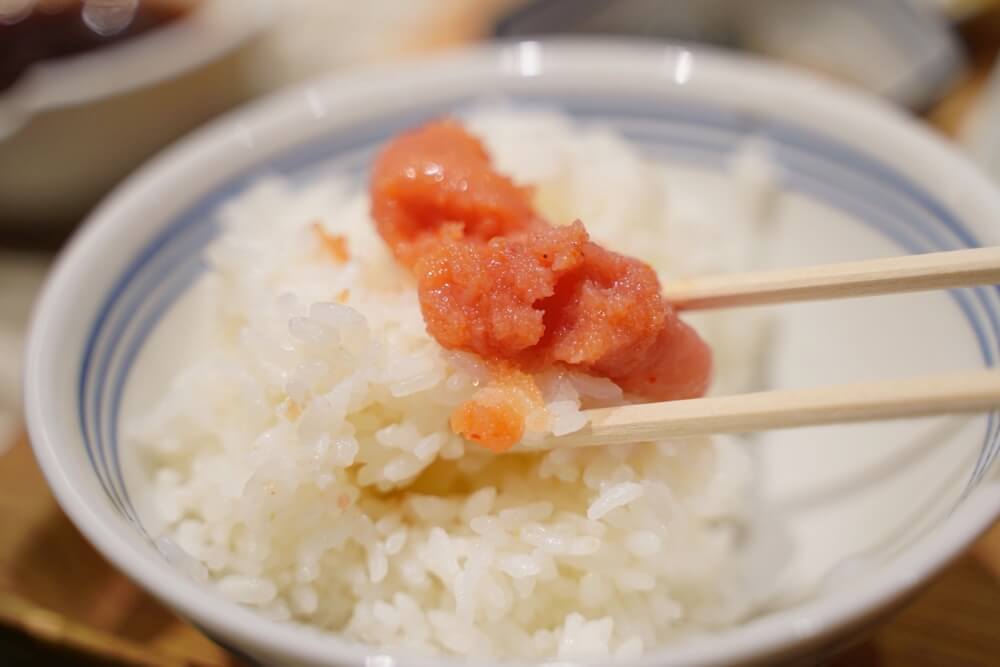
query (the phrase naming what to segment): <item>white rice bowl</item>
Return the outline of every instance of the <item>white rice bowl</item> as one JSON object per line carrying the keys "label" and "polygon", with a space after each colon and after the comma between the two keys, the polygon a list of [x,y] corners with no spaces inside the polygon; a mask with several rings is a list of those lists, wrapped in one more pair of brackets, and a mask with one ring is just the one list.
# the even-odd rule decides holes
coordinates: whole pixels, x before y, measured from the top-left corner
{"label": "white rice bowl", "polygon": [[[754,600],[741,576],[740,534],[750,511],[750,459],[740,442],[725,438],[499,456],[467,443],[449,431],[449,414],[489,377],[476,357],[444,351],[426,333],[411,278],[395,262],[369,220],[367,193],[356,184],[327,179],[302,188],[274,178],[257,184],[228,203],[219,214],[224,233],[205,252],[209,268],[196,288],[201,304],[197,348],[149,411],[127,420],[125,437],[142,452],[152,478],[152,504],[166,528],[157,543],[171,561],[221,594],[275,619],[306,624],[379,646],[429,653],[526,658],[631,658],[656,645],[737,622],[750,612]],[[549,218],[563,223],[580,216],[596,239],[616,250],[644,258],[667,277],[748,266],[773,192],[766,161],[753,145],[733,162],[732,215],[744,224],[725,224],[673,207],[665,171],[609,130],[581,127],[556,113],[490,108],[470,112],[465,123],[487,143],[500,170],[538,187],[538,206]],[[539,378],[548,409],[535,426],[562,434],[584,426],[579,408],[622,400],[611,381],[551,372]],[[735,332],[727,315],[711,315],[696,323],[717,351],[717,388],[746,388],[755,371],[747,361],[763,340],[763,321],[743,319]],[[339,265],[324,250],[314,225],[346,238],[351,259]]]}

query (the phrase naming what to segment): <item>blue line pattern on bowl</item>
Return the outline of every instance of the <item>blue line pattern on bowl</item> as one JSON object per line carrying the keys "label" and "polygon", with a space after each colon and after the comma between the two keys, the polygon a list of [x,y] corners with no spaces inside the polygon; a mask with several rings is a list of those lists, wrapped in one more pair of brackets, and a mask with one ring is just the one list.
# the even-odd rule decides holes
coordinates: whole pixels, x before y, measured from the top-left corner
{"label": "blue line pattern on bowl", "polygon": [[[114,507],[142,531],[142,527],[124,481],[119,455],[120,407],[129,372],[146,339],[170,307],[204,270],[201,251],[219,232],[214,216],[219,206],[260,177],[277,173],[301,182],[323,173],[346,175],[364,181],[364,168],[378,144],[398,131],[445,112],[458,113],[478,100],[458,98],[366,121],[280,153],[269,160],[230,179],[178,216],[144,248],[118,279],[91,326],[79,375],[79,417],[89,461]],[[723,169],[727,158],[746,138],[762,137],[783,174],[783,188],[845,212],[879,232],[910,253],[980,245],[972,233],[939,201],[905,176],[874,157],[813,130],[763,116],[698,104],[616,100],[531,94],[504,99],[522,104],[560,109],[586,122],[595,121],[615,128],[650,155],[713,170]],[[994,288],[951,290],[951,294],[976,337],[984,366],[993,366],[1000,353],[1000,291]],[[999,420],[990,413],[982,448],[969,480],[966,493],[978,483],[1000,451]]]}

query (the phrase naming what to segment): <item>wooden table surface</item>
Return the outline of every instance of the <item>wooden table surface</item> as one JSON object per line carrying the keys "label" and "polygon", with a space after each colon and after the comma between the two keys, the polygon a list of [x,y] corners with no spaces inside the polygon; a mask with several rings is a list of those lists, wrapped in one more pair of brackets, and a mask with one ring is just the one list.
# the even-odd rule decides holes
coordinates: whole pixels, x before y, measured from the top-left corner
{"label": "wooden table surface", "polygon": [[[85,541],[58,508],[36,466],[24,438],[0,457],[0,665],[22,665],[46,664],[238,667],[235,661],[195,629],[171,614],[110,566]],[[839,658],[836,667],[1000,667],[1000,523],[974,547],[944,571],[908,607],[863,644]],[[1000,45],[1000,15],[969,27],[966,36],[973,46],[974,69],[927,119],[946,134],[954,133],[979,91]]]}

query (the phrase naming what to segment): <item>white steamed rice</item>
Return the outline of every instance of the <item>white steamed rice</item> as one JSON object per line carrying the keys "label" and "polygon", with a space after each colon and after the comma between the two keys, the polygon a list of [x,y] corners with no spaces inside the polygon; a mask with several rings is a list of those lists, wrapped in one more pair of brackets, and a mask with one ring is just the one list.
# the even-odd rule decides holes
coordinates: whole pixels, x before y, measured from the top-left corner
{"label": "white steamed rice", "polygon": [[[498,457],[465,442],[448,430],[449,415],[488,375],[473,356],[445,352],[426,334],[411,280],[396,264],[369,222],[367,193],[350,183],[326,180],[303,188],[272,178],[229,201],[220,215],[225,232],[205,253],[210,267],[198,289],[206,301],[204,339],[150,411],[128,420],[128,436],[147,456],[153,474],[153,504],[167,528],[159,543],[166,557],[225,596],[275,619],[309,624],[364,642],[431,653],[532,658],[629,657],[688,633],[729,625],[747,614],[749,601],[739,582],[737,531],[747,512],[750,463],[739,445],[720,438]],[[731,196],[746,224],[719,224],[671,206],[666,171],[609,131],[578,127],[556,113],[487,109],[470,114],[467,125],[487,142],[500,168],[523,182],[537,183],[539,207],[555,221],[581,217],[595,237],[615,249],[643,257],[668,276],[746,266],[755,219],[767,217],[768,174],[750,155],[737,160]],[[580,375],[549,373],[540,378],[549,411],[546,427],[561,434],[583,426],[579,406],[619,401],[622,394],[613,383]],[[753,327],[730,333],[722,316],[700,321],[716,348],[720,364],[733,369],[719,383],[745,382],[747,374],[736,360],[748,353]],[[325,254],[313,227],[347,238],[352,259],[340,266]]]}

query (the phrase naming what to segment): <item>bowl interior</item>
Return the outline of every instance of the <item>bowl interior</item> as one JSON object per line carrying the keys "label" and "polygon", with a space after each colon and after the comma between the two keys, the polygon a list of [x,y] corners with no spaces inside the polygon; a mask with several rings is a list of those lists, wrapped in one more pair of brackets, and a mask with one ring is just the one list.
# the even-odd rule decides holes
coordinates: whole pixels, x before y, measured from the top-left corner
{"label": "bowl interior", "polygon": [[[651,158],[667,163],[676,179],[671,204],[712,216],[731,216],[735,200],[729,173],[733,158],[751,141],[770,155],[780,192],[771,205],[773,221],[764,264],[786,266],[1000,243],[985,214],[995,201],[929,166],[926,140],[885,111],[875,121],[795,78],[772,78],[730,62],[675,49],[656,58],[606,51],[604,59],[567,49],[548,52],[531,43],[489,51],[456,67],[429,68],[402,88],[398,76],[370,77],[302,89],[223,122],[159,160],[97,214],[98,221],[77,244],[72,262],[89,270],[88,279],[64,305],[79,324],[47,362],[52,384],[48,417],[60,420],[59,469],[70,489],[60,497],[90,507],[78,521],[110,522],[136,552],[156,553],[149,545],[161,529],[144,495],[144,470],[119,436],[122,420],[152,400],[195,338],[197,304],[188,290],[204,267],[198,251],[219,232],[212,214],[224,200],[267,173],[280,173],[300,182],[342,174],[361,182],[375,148],[395,132],[441,113],[459,113],[483,101],[553,109],[618,130]],[[985,479],[999,447],[993,415],[801,429],[757,436],[746,441],[755,454],[759,524],[749,544],[748,563],[761,577],[764,606],[771,612],[853,589],[891,564],[916,541],[926,538]],[[985,288],[773,308],[774,338],[762,382],[771,387],[807,386],[993,365],[1000,350],[1000,295]],[[631,66],[629,78],[617,75],[623,65]]]}

